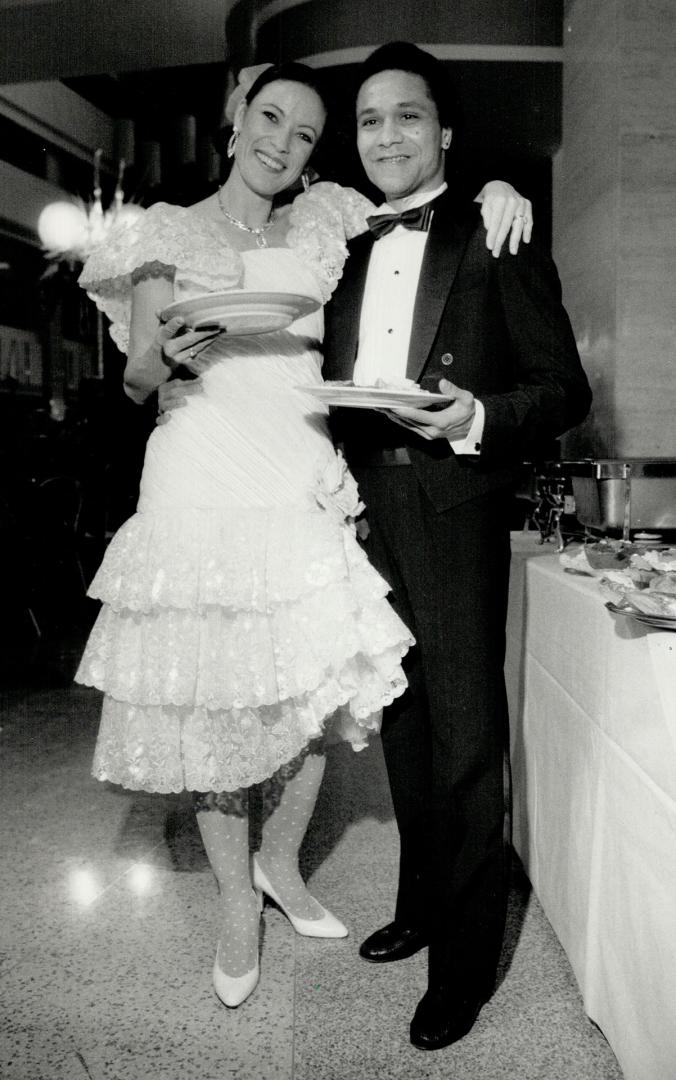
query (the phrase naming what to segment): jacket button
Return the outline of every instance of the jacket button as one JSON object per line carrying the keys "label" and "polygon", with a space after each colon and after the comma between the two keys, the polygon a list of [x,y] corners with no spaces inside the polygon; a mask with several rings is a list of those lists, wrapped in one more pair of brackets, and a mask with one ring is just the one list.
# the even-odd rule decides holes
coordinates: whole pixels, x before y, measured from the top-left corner
{"label": "jacket button", "polygon": [[453,357],[452,353],[447,352],[441,355],[441,361],[442,365],[446,366],[450,366],[453,362],[454,357]]}

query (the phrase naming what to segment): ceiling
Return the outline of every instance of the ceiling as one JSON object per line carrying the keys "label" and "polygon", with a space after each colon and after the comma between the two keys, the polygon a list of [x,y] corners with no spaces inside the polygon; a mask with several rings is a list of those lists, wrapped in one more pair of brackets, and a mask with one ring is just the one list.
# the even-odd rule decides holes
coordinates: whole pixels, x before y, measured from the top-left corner
{"label": "ceiling", "polygon": [[131,118],[136,122],[138,138],[161,139],[174,122],[176,115],[186,113],[199,117],[202,124],[210,129],[218,128],[221,120],[226,89],[227,69],[224,61],[214,63],[98,75],[84,75],[62,80],[66,85],[113,118]]}
{"label": "ceiling", "polygon": [[[0,0],[0,83],[58,79],[112,117],[133,118],[140,139],[165,141],[180,112],[196,115],[199,129],[212,131],[219,126],[226,90],[226,30],[236,59],[248,63],[256,40],[265,53],[305,55],[325,38],[325,46],[375,43],[387,23],[402,36],[462,43],[451,67],[466,105],[467,135],[477,162],[477,174],[503,175],[528,191],[549,188],[549,159],[560,143],[561,63],[521,62],[519,48],[541,45],[554,54],[561,40],[562,0],[466,0],[463,5],[413,3],[409,0],[287,0],[117,0],[116,4],[99,0]],[[473,49],[472,42],[497,43],[503,48],[517,47],[514,57],[462,59],[462,49]],[[350,70],[335,59],[329,75],[338,92],[350,82]],[[439,37],[430,36],[437,22]],[[390,24],[383,18],[384,11],[390,12]]]}
{"label": "ceiling", "polygon": [[69,78],[109,73],[125,73],[223,62],[225,54],[225,21],[234,0],[120,0],[112,3],[94,0],[0,0],[0,84],[17,82]]}
{"label": "ceiling", "polygon": [[170,140],[180,112],[197,116],[201,129],[212,130],[219,128],[226,89],[225,40],[226,17],[235,0],[117,0],[116,4],[97,0],[0,0],[0,84],[59,80],[109,116],[133,119],[138,140]]}
{"label": "ceiling", "polygon": [[[384,30],[383,13],[389,11],[392,31],[415,40],[496,43],[517,45],[556,45],[560,39],[561,0],[467,0],[463,5],[411,4],[409,0],[372,0],[362,7],[362,0],[116,0],[0,0],[0,84],[59,79],[112,117],[131,117],[150,129],[181,110],[210,121],[219,116],[225,91],[226,50],[240,63],[251,63],[256,37],[263,54],[299,55],[330,46],[375,43]],[[548,74],[556,65],[493,63],[454,65],[467,90],[466,100],[483,104],[472,124],[485,112],[487,104],[495,118],[486,142],[527,143],[541,153],[550,154],[558,136],[547,119],[547,105],[552,93]]]}

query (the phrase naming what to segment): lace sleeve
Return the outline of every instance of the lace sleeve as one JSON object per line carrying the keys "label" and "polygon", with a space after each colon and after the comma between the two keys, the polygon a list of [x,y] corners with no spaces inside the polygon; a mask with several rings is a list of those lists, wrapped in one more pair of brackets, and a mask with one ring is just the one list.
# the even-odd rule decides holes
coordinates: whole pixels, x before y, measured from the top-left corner
{"label": "lace sleeve", "polygon": [[128,349],[133,274],[145,268],[154,274],[164,268],[179,275],[199,291],[223,290],[236,287],[241,280],[243,271],[241,256],[223,242],[223,238],[216,234],[209,221],[186,208],[157,203],[131,222],[123,223],[109,233],[106,239],[87,259],[78,282],[110,320],[110,335],[123,353]]}
{"label": "lace sleeve", "polygon": [[325,302],[329,299],[341,276],[347,255],[347,240],[366,230],[366,217],[373,209],[373,204],[354,189],[342,187],[336,183],[321,182],[312,186],[310,190],[296,197],[291,210],[290,225],[287,241],[297,252],[302,259],[315,270]]}

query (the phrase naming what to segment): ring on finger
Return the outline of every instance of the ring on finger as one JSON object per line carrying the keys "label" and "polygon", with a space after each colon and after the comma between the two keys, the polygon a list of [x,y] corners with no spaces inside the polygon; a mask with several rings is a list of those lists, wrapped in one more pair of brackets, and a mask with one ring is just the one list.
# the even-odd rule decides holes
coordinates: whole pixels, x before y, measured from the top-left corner
{"label": "ring on finger", "polygon": [[190,359],[194,360],[196,356],[196,352],[194,348],[190,348],[189,351],[189,355]]}

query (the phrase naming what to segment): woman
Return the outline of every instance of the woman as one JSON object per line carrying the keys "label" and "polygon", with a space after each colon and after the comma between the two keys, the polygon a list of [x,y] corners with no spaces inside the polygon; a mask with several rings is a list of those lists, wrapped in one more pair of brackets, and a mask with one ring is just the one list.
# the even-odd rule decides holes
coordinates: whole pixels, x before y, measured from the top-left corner
{"label": "woman", "polygon": [[[162,383],[179,363],[202,375],[200,391],[148,441],[137,513],[116,534],[89,592],[104,602],[77,675],[78,680],[106,691],[93,769],[96,777],[146,791],[195,791],[200,832],[222,896],[223,916],[213,975],[217,995],[228,1006],[239,1005],[254,989],[259,976],[258,937],[261,892],[278,903],[300,934],[343,937],[348,930],[309,894],[298,872],[298,851],[315,803],[325,763],[320,738],[330,730],[359,748],[378,724],[379,711],[406,688],[400,661],[413,640],[386,600],[387,585],[370,566],[355,539],[352,521],[360,510],[356,485],[329,441],[326,411],[297,386],[321,383],[322,309],[279,331],[242,337],[187,330],[176,317],[163,325],[156,314],[177,298],[224,289],[295,292],[326,302],[342,271],[346,235],[362,231],[370,204],[355,192],[322,183],[284,209],[275,209],[275,198],[301,178],[324,127],[326,109],[314,72],[296,64],[263,70],[237,108],[229,153],[235,160],[229,178],[217,194],[187,209],[158,204],[88,261],[80,282],[113,319],[112,336],[128,355],[124,387],[139,402]],[[249,859],[248,788],[274,776],[283,788],[264,824],[260,851]]]}

